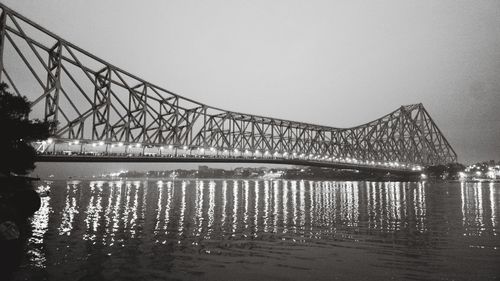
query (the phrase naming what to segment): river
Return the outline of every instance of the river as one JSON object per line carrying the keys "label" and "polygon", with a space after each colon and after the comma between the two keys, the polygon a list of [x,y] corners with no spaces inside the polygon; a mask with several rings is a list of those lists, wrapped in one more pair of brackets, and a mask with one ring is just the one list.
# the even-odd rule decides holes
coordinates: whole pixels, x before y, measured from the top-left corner
{"label": "river", "polygon": [[500,213],[500,183],[416,183],[271,180],[210,180],[200,179],[178,180],[133,180],[78,180],[42,182],[43,188],[50,189],[50,195],[42,198],[42,207],[30,221],[32,232],[26,240],[25,256],[13,276],[16,280],[289,280],[500,280],[500,240],[498,228]]}

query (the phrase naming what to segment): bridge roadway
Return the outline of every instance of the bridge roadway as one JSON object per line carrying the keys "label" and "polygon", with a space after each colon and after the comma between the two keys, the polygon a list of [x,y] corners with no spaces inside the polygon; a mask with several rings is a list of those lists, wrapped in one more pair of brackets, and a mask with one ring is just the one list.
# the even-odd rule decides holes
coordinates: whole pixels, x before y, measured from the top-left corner
{"label": "bridge roadway", "polygon": [[134,155],[130,156],[124,155],[74,155],[52,154],[39,154],[36,159],[36,162],[99,162],[103,163],[118,162],[141,163],[247,163],[292,165],[322,167],[340,169],[358,170],[358,171],[390,173],[396,175],[418,175],[422,172],[418,170],[405,169],[387,166],[373,166],[350,163],[346,163],[323,161],[317,161],[305,159],[270,158],[236,156],[230,157],[204,156],[144,156]]}

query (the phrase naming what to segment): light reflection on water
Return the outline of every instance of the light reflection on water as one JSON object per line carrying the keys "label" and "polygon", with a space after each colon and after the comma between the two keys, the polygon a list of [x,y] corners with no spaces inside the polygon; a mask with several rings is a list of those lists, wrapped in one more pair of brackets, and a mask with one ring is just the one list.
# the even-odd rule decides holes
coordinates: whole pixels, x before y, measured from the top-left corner
{"label": "light reflection on water", "polygon": [[463,217],[462,222],[464,229],[463,236],[476,236],[489,235],[492,233],[495,237],[497,234],[497,222],[498,211],[496,206],[499,202],[498,193],[498,186],[493,183],[487,183],[483,184],[479,183],[469,184],[462,183],[461,186],[462,212]]}
{"label": "light reflection on water", "polygon": [[41,199],[41,205],[40,209],[36,212],[31,221],[32,227],[32,234],[28,241],[28,250],[27,254],[31,262],[30,265],[37,268],[45,268],[46,258],[44,248],[44,238],[47,231],[48,230],[49,216],[52,211],[50,204],[50,197],[45,197]]}
{"label": "light reflection on water", "polygon": [[[88,255],[96,253],[79,244],[97,245],[110,255],[117,253],[114,247],[128,247],[136,239],[147,245],[164,245],[170,247],[170,253],[185,252],[190,249],[207,254],[224,253],[224,246],[213,247],[210,243],[230,240],[253,241],[284,241],[306,245],[318,243],[333,246],[340,242],[354,243],[374,255],[383,255],[377,248],[388,242],[402,246],[415,245],[426,248],[458,248],[465,251],[474,247],[498,250],[499,242],[497,234],[499,194],[500,185],[492,183],[431,184],[419,183],[302,181],[284,180],[193,180],[139,181],[73,181],[48,183],[51,189],[51,196],[42,198],[42,206],[32,219],[33,235],[28,239],[26,267],[43,268],[66,263],[74,255],[83,259]],[[52,256],[48,258],[47,247],[51,248]],[[400,258],[391,256],[394,262]],[[498,251],[492,256],[498,258]],[[391,267],[390,263],[382,266]]]}

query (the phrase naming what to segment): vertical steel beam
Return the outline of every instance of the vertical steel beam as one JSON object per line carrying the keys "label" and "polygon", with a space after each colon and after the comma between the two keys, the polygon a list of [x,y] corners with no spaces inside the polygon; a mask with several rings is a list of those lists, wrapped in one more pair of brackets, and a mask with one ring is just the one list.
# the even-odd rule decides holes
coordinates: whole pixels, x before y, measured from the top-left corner
{"label": "vertical steel beam", "polygon": [[109,140],[110,125],[109,116],[110,118],[111,96],[111,76],[112,70],[108,67],[106,67],[101,70],[95,74],[94,81],[95,87],[94,91],[93,112],[92,135],[92,140]]}
{"label": "vertical steel beam", "polygon": [[5,38],[6,28],[6,13],[5,9],[2,9],[2,13],[0,15],[0,82],[2,82],[2,75],[4,71],[4,59],[3,61],[4,51]]}
{"label": "vertical steel beam", "polygon": [[47,78],[46,90],[45,103],[45,112],[44,121],[58,121],[59,103],[59,96],[61,88],[61,78],[60,80],[61,72],[62,46],[60,42],[57,42],[49,51],[48,65]]}

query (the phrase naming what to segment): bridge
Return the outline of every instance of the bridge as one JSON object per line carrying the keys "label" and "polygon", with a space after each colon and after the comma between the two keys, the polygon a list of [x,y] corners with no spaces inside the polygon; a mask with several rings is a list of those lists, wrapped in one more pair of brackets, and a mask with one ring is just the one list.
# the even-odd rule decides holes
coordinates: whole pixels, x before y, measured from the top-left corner
{"label": "bridge", "polygon": [[379,171],[418,173],[424,166],[456,162],[457,155],[422,104],[415,104],[403,106],[380,118],[362,125],[350,128],[338,128],[228,111],[192,100],[157,86],[103,60],[51,32],[0,3],[0,82],[6,82],[12,91],[19,95],[26,95],[31,102],[32,113],[29,117],[58,122],[58,126],[51,132],[52,138],[32,144],[38,149],[38,161],[109,162],[236,162],[292,164]]}

